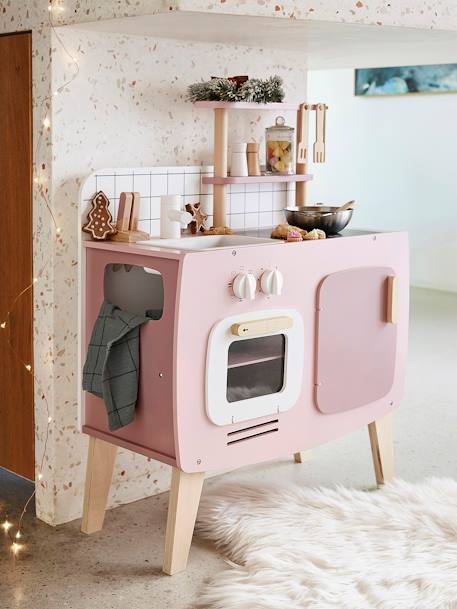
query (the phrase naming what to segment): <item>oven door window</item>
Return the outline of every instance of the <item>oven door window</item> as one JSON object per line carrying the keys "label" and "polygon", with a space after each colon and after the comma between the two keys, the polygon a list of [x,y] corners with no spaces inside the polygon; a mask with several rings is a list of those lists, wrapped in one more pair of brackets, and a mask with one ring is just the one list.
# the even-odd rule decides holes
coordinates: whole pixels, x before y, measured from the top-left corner
{"label": "oven door window", "polygon": [[229,403],[238,402],[248,399],[278,393],[284,388],[284,370],[286,339],[284,334],[268,336],[234,341],[229,345],[226,396]]}

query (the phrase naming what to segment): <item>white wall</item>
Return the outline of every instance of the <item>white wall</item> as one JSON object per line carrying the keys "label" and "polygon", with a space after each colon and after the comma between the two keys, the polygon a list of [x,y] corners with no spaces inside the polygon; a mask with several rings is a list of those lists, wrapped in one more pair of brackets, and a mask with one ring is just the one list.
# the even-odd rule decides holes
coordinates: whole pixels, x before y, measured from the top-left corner
{"label": "white wall", "polygon": [[359,228],[409,231],[411,250],[411,281],[413,285],[457,292],[457,94],[414,95],[374,98],[355,97],[353,93],[354,70],[308,72],[308,99],[313,102],[325,101],[330,107],[327,117],[327,164],[310,166],[315,178],[308,191],[308,202],[318,201],[336,203],[356,198],[357,208],[351,226]]}

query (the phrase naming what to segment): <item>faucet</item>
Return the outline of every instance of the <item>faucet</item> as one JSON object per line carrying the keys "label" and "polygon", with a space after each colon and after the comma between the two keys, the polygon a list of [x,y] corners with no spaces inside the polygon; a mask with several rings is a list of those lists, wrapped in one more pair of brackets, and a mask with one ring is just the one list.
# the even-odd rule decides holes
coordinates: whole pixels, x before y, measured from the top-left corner
{"label": "faucet", "polygon": [[192,220],[192,215],[188,212],[181,210],[181,195],[162,195],[161,200],[160,229],[160,237],[163,239],[179,239],[181,236],[181,229],[186,227]]}

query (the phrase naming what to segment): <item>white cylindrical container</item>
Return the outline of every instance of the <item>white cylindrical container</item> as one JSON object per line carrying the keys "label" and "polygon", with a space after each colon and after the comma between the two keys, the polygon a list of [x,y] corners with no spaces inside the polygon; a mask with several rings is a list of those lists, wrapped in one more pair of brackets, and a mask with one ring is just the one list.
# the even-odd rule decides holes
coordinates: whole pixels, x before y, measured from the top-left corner
{"label": "white cylindrical container", "polygon": [[243,142],[232,144],[231,164],[231,168],[230,175],[236,177],[241,177],[248,176],[247,153],[247,143]]}
{"label": "white cylindrical container", "polygon": [[191,214],[182,210],[181,207],[181,195],[162,195],[161,200],[160,227],[160,237],[164,239],[179,239],[181,236],[181,228],[185,228],[192,219]]}

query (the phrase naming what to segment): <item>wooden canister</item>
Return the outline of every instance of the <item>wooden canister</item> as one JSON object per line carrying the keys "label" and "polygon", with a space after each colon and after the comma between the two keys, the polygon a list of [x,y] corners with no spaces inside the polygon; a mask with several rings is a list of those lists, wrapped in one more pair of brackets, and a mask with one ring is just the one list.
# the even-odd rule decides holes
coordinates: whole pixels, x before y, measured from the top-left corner
{"label": "wooden canister", "polygon": [[260,176],[261,174],[260,170],[259,155],[259,144],[254,142],[247,144],[247,153],[248,175],[251,176]]}

